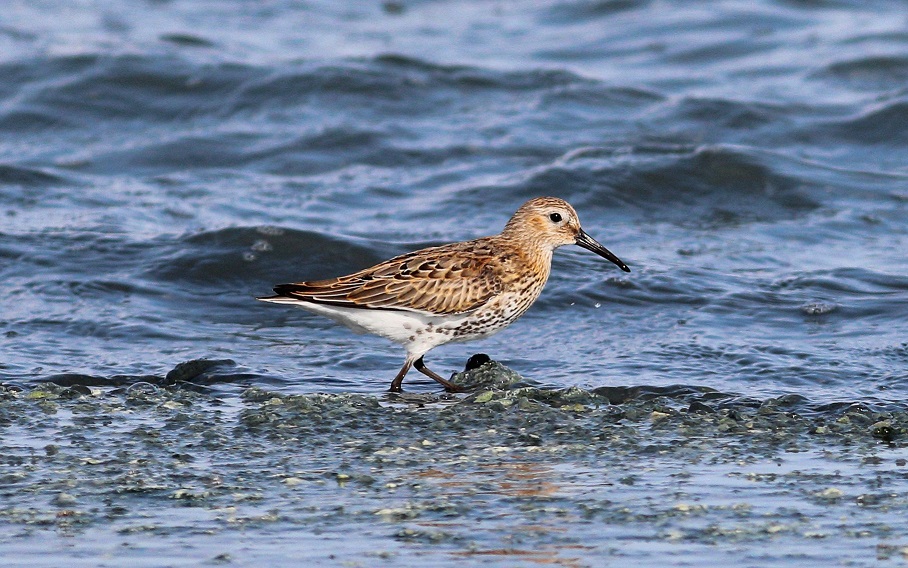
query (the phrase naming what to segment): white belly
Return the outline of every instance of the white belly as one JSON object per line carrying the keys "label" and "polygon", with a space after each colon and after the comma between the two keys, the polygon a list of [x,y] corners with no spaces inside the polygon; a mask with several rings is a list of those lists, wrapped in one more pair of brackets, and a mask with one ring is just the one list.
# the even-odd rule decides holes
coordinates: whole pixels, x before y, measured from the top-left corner
{"label": "white belly", "polygon": [[291,299],[275,298],[270,302],[291,305],[327,317],[346,326],[355,332],[378,335],[404,346],[410,353],[423,353],[439,345],[453,341],[465,341],[477,337],[457,336],[455,332],[470,316],[469,314],[436,316],[405,310],[396,310],[352,308],[298,301]]}

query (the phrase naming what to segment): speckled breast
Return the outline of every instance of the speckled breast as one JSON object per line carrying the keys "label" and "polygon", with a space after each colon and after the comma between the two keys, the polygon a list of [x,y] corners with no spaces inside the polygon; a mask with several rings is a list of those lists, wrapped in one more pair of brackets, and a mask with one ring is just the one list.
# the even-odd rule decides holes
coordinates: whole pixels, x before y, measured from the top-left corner
{"label": "speckled breast", "polygon": [[540,295],[547,279],[546,274],[525,276],[511,283],[510,289],[491,300],[453,330],[453,336],[458,339],[465,340],[490,335],[508,326],[525,313]]}

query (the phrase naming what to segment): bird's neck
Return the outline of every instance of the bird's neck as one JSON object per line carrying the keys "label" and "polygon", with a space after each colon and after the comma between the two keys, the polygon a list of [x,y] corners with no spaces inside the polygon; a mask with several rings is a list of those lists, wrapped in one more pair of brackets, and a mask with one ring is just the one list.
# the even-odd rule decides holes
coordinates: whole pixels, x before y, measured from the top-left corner
{"label": "bird's neck", "polygon": [[554,248],[542,240],[528,239],[525,234],[508,234],[508,232],[504,232],[498,237],[503,243],[507,243],[505,249],[513,252],[519,259],[519,263],[525,266],[530,266],[534,267],[537,273],[543,276],[543,281],[546,281],[550,272]]}

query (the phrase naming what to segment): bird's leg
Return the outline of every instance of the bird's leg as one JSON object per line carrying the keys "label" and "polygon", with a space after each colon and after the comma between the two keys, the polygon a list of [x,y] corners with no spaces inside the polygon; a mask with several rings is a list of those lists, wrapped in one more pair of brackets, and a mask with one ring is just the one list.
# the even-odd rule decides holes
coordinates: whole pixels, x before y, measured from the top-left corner
{"label": "bird's leg", "polygon": [[[414,361],[408,356],[403,366],[399,372],[393,380],[389,389],[389,392],[402,392],[402,380],[409,370]],[[421,357],[420,360],[421,363]]]}
{"label": "bird's leg", "polygon": [[440,383],[444,387],[447,392],[466,392],[466,389],[450,382],[446,380],[426,367],[423,360],[422,356],[413,363],[413,364],[418,371]]}

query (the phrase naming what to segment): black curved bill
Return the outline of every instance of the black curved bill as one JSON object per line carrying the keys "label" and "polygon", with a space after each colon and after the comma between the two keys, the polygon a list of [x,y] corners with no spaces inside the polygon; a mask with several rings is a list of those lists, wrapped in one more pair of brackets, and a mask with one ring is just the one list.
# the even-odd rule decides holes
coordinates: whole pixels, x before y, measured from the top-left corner
{"label": "black curved bill", "polygon": [[614,263],[625,272],[630,272],[629,267],[615,255],[581,229],[576,238],[575,243],[580,246],[595,253],[604,258]]}

